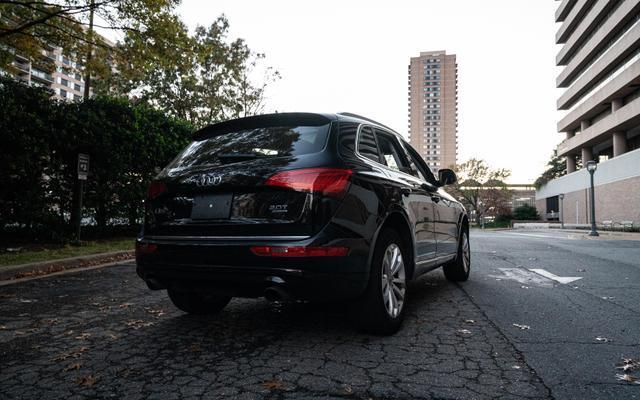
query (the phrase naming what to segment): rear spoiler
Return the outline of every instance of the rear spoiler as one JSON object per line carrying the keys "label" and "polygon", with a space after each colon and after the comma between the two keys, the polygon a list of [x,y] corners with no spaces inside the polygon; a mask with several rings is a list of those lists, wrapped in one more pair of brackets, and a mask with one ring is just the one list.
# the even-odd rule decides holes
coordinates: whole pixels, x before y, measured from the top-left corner
{"label": "rear spoiler", "polygon": [[252,129],[266,127],[289,126],[321,126],[329,123],[336,119],[323,114],[307,113],[279,113],[277,114],[266,114],[230,120],[210,125],[203,128],[195,132],[193,136],[193,140],[202,140],[211,137],[235,131]]}

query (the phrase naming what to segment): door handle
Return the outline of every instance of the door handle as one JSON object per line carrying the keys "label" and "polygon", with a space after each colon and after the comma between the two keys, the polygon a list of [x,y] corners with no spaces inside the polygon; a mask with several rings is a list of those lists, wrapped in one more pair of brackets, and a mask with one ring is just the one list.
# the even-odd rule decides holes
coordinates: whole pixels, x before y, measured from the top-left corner
{"label": "door handle", "polygon": [[439,196],[432,195],[430,199],[436,203],[438,203],[440,201],[441,197]]}
{"label": "door handle", "polygon": [[412,192],[411,189],[404,187],[402,187],[401,190],[402,195],[407,196],[409,196],[411,193]]}

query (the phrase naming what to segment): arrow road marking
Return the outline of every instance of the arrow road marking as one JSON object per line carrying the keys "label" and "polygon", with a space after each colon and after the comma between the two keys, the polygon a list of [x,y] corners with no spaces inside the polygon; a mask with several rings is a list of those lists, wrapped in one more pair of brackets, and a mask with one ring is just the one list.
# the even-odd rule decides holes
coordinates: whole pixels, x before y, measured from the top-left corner
{"label": "arrow road marking", "polygon": [[488,275],[492,278],[510,280],[515,281],[522,284],[538,286],[543,287],[553,287],[553,282],[546,278],[522,268],[498,268],[503,275]]}
{"label": "arrow road marking", "polygon": [[582,277],[560,277],[553,274],[543,269],[528,269],[531,271],[547,278],[553,280],[562,284],[567,284],[577,280],[582,279]]}

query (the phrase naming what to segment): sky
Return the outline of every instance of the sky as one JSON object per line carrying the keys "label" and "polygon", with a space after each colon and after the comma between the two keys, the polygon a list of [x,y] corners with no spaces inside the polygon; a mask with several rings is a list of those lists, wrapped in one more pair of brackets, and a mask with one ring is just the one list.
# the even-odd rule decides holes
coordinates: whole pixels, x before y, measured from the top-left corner
{"label": "sky", "polygon": [[509,183],[531,183],[543,172],[553,150],[564,136],[555,130],[559,115],[554,106],[560,92],[555,87],[555,78],[558,72],[554,62],[558,47],[554,42],[556,27],[554,15],[558,2],[550,0],[473,0],[367,1],[335,0],[313,1],[184,0],[177,11],[190,28],[211,23],[222,13],[228,18],[230,39],[242,38],[252,50],[266,54],[263,65],[271,66],[280,72],[282,78],[268,88],[265,111],[353,112],[377,120],[406,136],[408,132],[408,85],[407,68],[410,57],[418,56],[421,51],[442,50],[457,55],[459,99],[459,163],[471,158],[484,159],[493,168],[509,168],[512,172]]}

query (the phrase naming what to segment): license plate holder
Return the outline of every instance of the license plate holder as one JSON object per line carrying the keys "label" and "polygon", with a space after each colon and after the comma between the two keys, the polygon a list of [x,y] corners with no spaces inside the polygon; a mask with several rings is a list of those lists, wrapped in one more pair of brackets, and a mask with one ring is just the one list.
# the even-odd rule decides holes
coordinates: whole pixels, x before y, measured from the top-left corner
{"label": "license plate holder", "polygon": [[195,196],[191,213],[191,219],[196,220],[219,219],[229,219],[232,200],[232,194],[219,194],[215,195]]}

